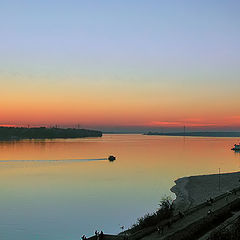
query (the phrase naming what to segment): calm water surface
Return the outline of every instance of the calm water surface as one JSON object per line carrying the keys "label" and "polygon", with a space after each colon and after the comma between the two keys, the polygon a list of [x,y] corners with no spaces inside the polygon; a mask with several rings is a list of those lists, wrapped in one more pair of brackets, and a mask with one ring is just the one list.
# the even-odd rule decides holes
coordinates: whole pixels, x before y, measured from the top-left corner
{"label": "calm water surface", "polygon": [[[229,149],[239,140],[235,138],[172,137],[133,135],[105,135],[101,138],[34,141],[27,140],[16,142],[0,142],[0,240],[78,240],[82,234],[91,235],[96,229],[111,233],[118,233],[121,225],[130,226],[141,216],[148,212],[156,210],[160,199],[165,195],[175,196],[168,190],[174,185],[174,180],[180,177],[199,174],[217,173],[219,168],[224,172],[238,171],[240,167],[240,156]],[[116,155],[118,159],[112,163],[102,159],[111,154]],[[83,160],[72,161],[71,159],[89,159],[89,161]]]}

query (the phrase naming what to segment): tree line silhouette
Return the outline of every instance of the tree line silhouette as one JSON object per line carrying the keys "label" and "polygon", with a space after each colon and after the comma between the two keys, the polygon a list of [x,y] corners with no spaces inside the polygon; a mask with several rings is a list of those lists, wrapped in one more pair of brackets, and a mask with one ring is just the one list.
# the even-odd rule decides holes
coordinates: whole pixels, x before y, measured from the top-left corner
{"label": "tree line silhouette", "polygon": [[47,138],[51,139],[56,138],[74,138],[95,137],[99,137],[103,136],[101,131],[85,129],[67,128],[56,128],[36,127],[32,128],[16,127],[0,127],[0,139],[6,140],[17,139],[42,139]]}

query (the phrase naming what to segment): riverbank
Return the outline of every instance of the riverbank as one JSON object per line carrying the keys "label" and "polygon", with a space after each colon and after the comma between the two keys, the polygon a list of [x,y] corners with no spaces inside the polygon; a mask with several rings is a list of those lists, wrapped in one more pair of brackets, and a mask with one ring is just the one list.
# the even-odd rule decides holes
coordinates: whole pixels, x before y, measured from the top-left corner
{"label": "riverbank", "polygon": [[[172,217],[167,220],[169,222],[159,222],[158,225],[161,230],[160,234],[156,229],[156,225],[151,234],[147,233],[147,229],[145,229],[145,236],[137,239],[148,240],[160,239],[165,240],[173,240],[177,239],[182,240],[199,239],[203,240],[218,239],[220,238],[214,238],[215,235],[220,233],[229,226],[234,224],[236,225],[240,215],[240,185],[239,180],[240,176],[240,172],[236,172],[232,173],[218,174],[195,176],[181,178],[175,181],[176,185],[171,190],[178,196],[174,202],[175,206],[175,211]],[[235,233],[233,232],[229,232],[230,235]],[[181,216],[179,213],[180,209]]]}
{"label": "riverbank", "polygon": [[218,196],[240,186],[240,172],[234,172],[232,173],[216,174],[185,177],[179,179],[175,181],[176,185],[171,188],[171,191],[176,194],[176,199],[174,202],[176,208],[183,210],[187,210],[187,209],[195,206],[206,201],[211,197],[213,198]]}
{"label": "riverbank", "polygon": [[101,131],[85,129],[66,128],[56,128],[58,127],[52,128],[40,127],[34,128],[12,127],[0,127],[0,140],[11,140],[32,139],[45,139],[66,138],[75,138],[96,137],[102,137],[102,133]]}
{"label": "riverbank", "polygon": [[169,136],[178,136],[201,137],[240,137],[240,132],[173,132],[175,133],[169,132],[165,133],[153,132],[149,132],[144,134],[145,135],[152,135]]}
{"label": "riverbank", "polygon": [[[225,226],[229,221],[234,222],[232,219],[239,219],[240,214],[239,210],[240,204],[240,181],[240,172],[232,172],[234,173],[215,174],[185,177],[175,180],[176,185],[171,188],[171,191],[175,193],[177,197],[174,201],[175,209],[171,216],[158,222],[140,229],[134,233],[128,230],[118,235],[112,236],[108,239],[124,239],[124,234],[129,234],[129,239],[136,240],[148,240],[159,239],[170,240],[179,239],[183,240],[194,239],[205,239],[213,234],[218,226]],[[207,201],[211,198],[211,202]],[[157,229],[161,229],[158,232]],[[181,215],[179,213],[180,209]]]}

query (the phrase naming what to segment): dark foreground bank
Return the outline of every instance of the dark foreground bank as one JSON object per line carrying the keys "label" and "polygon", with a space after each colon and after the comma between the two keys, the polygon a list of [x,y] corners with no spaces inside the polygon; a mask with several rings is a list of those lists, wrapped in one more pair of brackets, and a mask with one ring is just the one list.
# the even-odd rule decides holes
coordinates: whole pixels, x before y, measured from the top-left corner
{"label": "dark foreground bank", "polygon": [[[239,172],[233,173],[221,174],[186,177],[178,180],[174,189],[177,194],[177,200],[181,197],[186,206],[185,208],[179,208],[179,204],[173,203],[173,209],[171,204],[168,212],[169,214],[164,217],[162,212],[158,217],[156,212],[156,214],[146,216],[138,220],[138,224],[130,229],[117,235],[110,235],[105,239],[114,240],[185,240],[240,240],[240,193]],[[219,175],[220,177],[220,189],[219,186]],[[164,205],[159,209],[164,209]],[[88,239],[95,239],[93,237]]]}
{"label": "dark foreground bank", "polygon": [[99,131],[86,129],[81,129],[69,128],[65,129],[61,128],[50,128],[42,127],[34,128],[12,127],[0,127],[0,140],[9,140],[30,139],[41,139],[48,138],[46,139],[63,138],[74,138],[95,137],[101,137],[103,132]]}

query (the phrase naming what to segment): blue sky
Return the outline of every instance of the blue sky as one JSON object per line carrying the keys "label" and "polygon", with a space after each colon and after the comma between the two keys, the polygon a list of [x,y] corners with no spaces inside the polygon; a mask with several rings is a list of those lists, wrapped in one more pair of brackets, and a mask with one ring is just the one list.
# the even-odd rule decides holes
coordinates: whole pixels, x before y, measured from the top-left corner
{"label": "blue sky", "polygon": [[[172,99],[184,97],[179,92],[190,95],[189,100],[198,101],[206,95],[207,100],[219,102],[221,96],[230,106],[235,102],[239,103],[237,96],[239,89],[235,87],[239,83],[240,41],[240,13],[240,1],[50,1],[24,1],[2,1],[0,9],[0,27],[1,31],[0,48],[0,80],[7,91],[13,86],[12,93],[16,95],[18,90],[24,87],[34,94],[43,89],[48,89],[50,96],[55,87],[59,87],[74,92],[77,88],[82,89],[86,92],[93,88],[102,92],[106,90],[115,91],[119,88],[118,98],[124,94],[124,89],[132,89],[132,98],[137,101],[143,96],[151,97],[156,88],[171,95]],[[152,120],[176,120],[177,116],[168,115],[163,111],[164,117],[154,116]],[[228,112],[226,104],[224,112],[225,116],[239,116],[239,112]],[[155,95],[153,102],[164,100]],[[165,104],[171,106],[171,98]],[[180,119],[188,114],[182,113]],[[206,117],[207,113],[202,112],[202,116]],[[48,98],[47,93],[41,97]],[[220,108],[215,115],[219,116]],[[130,90],[126,97],[131,96]],[[1,121],[6,122],[7,116]],[[59,97],[63,94],[60,90]]]}

